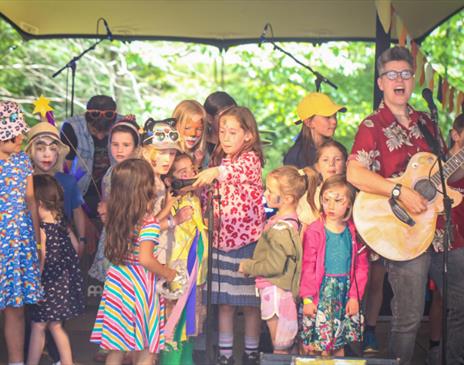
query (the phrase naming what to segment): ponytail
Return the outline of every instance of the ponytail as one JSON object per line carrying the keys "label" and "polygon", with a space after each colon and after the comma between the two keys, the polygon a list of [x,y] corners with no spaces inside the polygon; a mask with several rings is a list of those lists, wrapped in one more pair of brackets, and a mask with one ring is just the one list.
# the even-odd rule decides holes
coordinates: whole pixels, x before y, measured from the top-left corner
{"label": "ponytail", "polygon": [[318,215],[319,211],[316,205],[315,200],[316,191],[322,180],[320,175],[314,168],[310,167],[305,167],[305,168],[298,170],[304,173],[306,178],[307,184],[307,201],[311,209],[313,214]]}

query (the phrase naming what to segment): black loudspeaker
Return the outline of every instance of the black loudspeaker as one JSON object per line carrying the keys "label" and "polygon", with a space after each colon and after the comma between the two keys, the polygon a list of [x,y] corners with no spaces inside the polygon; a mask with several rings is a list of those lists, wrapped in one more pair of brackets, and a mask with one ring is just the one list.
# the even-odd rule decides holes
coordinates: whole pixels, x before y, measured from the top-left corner
{"label": "black loudspeaker", "polygon": [[[292,361],[295,355],[291,355],[269,354],[261,353],[260,358],[260,365],[293,365]],[[363,358],[348,358],[342,358],[345,360],[366,360],[366,365],[399,365],[399,360],[391,359],[385,359]],[[314,358],[312,359],[318,358],[313,356],[298,356],[298,358],[309,358],[307,359]]]}

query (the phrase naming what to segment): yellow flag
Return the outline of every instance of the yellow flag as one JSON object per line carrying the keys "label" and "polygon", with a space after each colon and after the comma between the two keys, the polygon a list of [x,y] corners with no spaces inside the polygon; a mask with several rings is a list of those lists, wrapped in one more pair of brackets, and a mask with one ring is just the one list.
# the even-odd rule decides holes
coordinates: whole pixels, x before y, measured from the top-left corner
{"label": "yellow flag", "polygon": [[390,30],[391,24],[392,19],[391,2],[390,0],[376,0],[375,3],[376,8],[379,19],[386,34],[387,33],[388,34]]}

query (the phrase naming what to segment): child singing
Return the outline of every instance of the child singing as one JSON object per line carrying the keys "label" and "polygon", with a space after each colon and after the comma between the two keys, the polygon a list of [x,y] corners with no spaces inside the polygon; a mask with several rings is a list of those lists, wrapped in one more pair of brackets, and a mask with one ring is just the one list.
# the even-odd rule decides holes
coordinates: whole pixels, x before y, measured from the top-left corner
{"label": "child singing", "polygon": [[160,277],[164,277],[168,282],[174,279],[177,272],[158,262],[158,240],[160,229],[153,215],[154,193],[154,176],[152,168],[146,161],[138,159],[128,159],[114,166],[111,181],[111,190],[107,208],[105,255],[111,263],[105,282],[105,285],[94,328],[91,337],[91,342],[99,344],[101,348],[110,350],[106,360],[106,364],[122,364],[124,352],[134,352],[133,360],[135,364],[153,364],[157,353],[164,347],[163,324],[163,309],[156,290],[156,283]]}
{"label": "child singing", "polygon": [[27,365],[37,365],[40,361],[45,341],[45,330],[49,328],[58,350],[61,364],[72,364],[72,354],[69,338],[61,322],[76,317],[84,312],[85,308],[84,301],[83,280],[79,266],[78,252],[79,248],[79,242],[66,221],[64,210],[64,203],[63,190],[55,178],[49,175],[34,175],[34,186],[40,221],[40,230],[42,245],[41,263],[42,273],[41,281],[45,292],[44,300],[30,307],[30,312],[32,324]]}
{"label": "child singing", "polygon": [[296,212],[296,208],[299,200],[306,190],[307,186],[307,181],[304,175],[300,175],[299,171],[294,166],[283,166],[269,173],[266,180],[266,187],[265,196],[268,206],[278,210],[276,214],[268,220],[263,233],[257,244],[252,259],[245,260],[240,263],[239,271],[249,275],[256,276],[256,287],[259,291],[261,302],[261,318],[266,321],[269,328],[274,349],[274,353],[288,353],[292,346],[298,331],[296,300],[298,296],[301,271],[302,248],[299,233],[299,223]]}
{"label": "child singing", "polygon": [[263,160],[260,140],[255,119],[249,109],[242,107],[232,107],[223,111],[219,118],[219,143],[212,156],[212,167],[199,173],[194,187],[210,184],[217,179],[216,189],[221,201],[214,200],[214,240],[212,281],[212,303],[219,305],[219,354],[218,364],[233,364],[232,352],[233,344],[233,328],[234,314],[237,307],[242,307],[245,318],[245,346],[244,363],[249,364],[257,364],[259,360],[258,350],[260,330],[259,298],[256,296],[254,279],[238,273],[239,263],[244,259],[251,258],[257,241],[261,234],[265,219],[263,204],[263,187],[261,175]]}
{"label": "child singing", "polygon": [[367,280],[368,270],[368,265],[366,252],[357,241],[354,225],[350,219],[356,190],[347,182],[344,175],[334,175],[326,180],[322,185],[320,194],[321,218],[310,225],[304,233],[303,244],[303,259],[302,278],[300,286],[300,295],[303,300],[303,323],[301,336],[305,353],[320,353],[324,355],[344,356],[344,345],[350,342],[355,342],[361,340],[362,323],[359,313],[359,307]]}

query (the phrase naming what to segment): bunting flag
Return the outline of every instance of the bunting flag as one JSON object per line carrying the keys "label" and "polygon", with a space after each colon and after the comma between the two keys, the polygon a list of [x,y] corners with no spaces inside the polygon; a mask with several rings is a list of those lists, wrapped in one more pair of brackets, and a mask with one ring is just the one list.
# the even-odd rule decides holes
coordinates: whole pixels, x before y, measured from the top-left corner
{"label": "bunting flag", "polygon": [[453,87],[452,86],[449,90],[449,95],[448,100],[449,98],[448,107],[448,111],[452,112],[454,109],[454,100],[455,88]]}
{"label": "bunting flag", "polygon": [[448,99],[449,85],[447,80],[445,79],[443,79],[442,86],[442,101],[441,99],[442,105],[443,110],[447,104]]}
{"label": "bunting flag", "polygon": [[420,50],[418,50],[416,60],[416,69],[415,67],[416,73],[416,81],[421,87],[424,85],[425,79],[424,60],[425,58],[424,56]]}
{"label": "bunting flag", "polygon": [[457,97],[456,104],[456,114],[459,114],[464,111],[463,107],[464,99],[464,93],[460,91]]}
{"label": "bunting flag", "polygon": [[[388,1],[376,0],[376,9],[381,23],[385,31],[393,29],[396,31],[396,35],[398,39],[398,45],[409,48],[413,57],[413,64],[415,72],[416,82],[420,87],[428,87],[435,94],[437,99],[441,102],[443,110],[459,114],[463,109],[464,96],[463,92],[457,89],[449,83],[448,79],[439,75],[418,45],[411,36],[403,21],[392,5],[390,0]],[[436,75],[438,79],[437,85],[435,89],[435,79]]]}
{"label": "bunting flag", "polygon": [[376,8],[378,17],[379,17],[380,22],[384,30],[384,32],[388,34],[390,31],[392,19],[392,10],[391,1],[389,0],[376,0],[375,3]]}
{"label": "bunting flag", "polygon": [[435,72],[434,72],[433,68],[429,62],[427,62],[427,66],[425,68],[425,82],[427,86],[430,90],[433,90],[434,88],[434,76]]}

